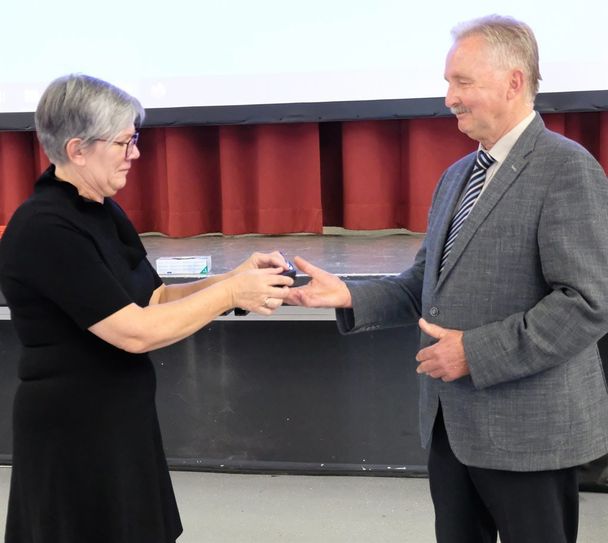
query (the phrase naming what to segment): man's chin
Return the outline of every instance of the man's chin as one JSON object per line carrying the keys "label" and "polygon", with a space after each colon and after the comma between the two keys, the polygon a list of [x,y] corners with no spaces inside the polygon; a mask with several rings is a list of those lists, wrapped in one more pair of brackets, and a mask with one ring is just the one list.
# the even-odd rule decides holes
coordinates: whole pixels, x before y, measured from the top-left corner
{"label": "man's chin", "polygon": [[467,135],[469,135],[471,129],[470,124],[471,123],[468,123],[466,119],[461,116],[460,115],[457,119],[458,123],[458,127],[459,131]]}

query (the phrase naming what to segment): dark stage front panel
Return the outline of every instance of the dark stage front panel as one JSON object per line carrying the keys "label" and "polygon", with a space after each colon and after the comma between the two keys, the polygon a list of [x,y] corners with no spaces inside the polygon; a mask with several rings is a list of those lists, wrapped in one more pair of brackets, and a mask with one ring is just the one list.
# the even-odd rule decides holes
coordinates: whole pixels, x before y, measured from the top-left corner
{"label": "dark stage front panel", "polygon": [[426,455],[419,445],[417,405],[418,393],[414,357],[418,339],[416,328],[398,329],[346,337],[339,335],[334,322],[295,321],[266,323],[262,321],[216,322],[187,340],[153,354],[159,377],[159,409],[167,454],[173,466],[244,470],[328,472],[337,471],[362,472],[371,471],[418,472],[426,462]]}
{"label": "dark stage front panel", "polygon": [[[333,321],[252,321],[244,318],[215,322],[188,339],[152,354],[158,377],[157,403],[167,456],[171,468],[242,471],[416,475],[424,472],[426,455],[419,445],[417,409],[418,392],[414,358],[418,339],[416,326],[350,336],[340,336]],[[2,361],[0,368],[0,459],[10,463],[11,439],[11,406],[16,386],[16,369],[19,347],[10,321],[0,321],[0,338]]]}

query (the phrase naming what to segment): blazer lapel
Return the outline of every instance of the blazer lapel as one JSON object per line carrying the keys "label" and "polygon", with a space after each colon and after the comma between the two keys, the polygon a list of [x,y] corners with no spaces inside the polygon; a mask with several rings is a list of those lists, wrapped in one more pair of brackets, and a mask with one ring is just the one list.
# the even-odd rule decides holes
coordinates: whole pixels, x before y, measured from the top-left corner
{"label": "blazer lapel", "polygon": [[[451,250],[450,255],[441,274],[438,279],[436,289],[441,286],[457,263],[465,249],[471,241],[480,225],[484,222],[492,210],[497,204],[511,185],[519,176],[528,162],[528,156],[532,149],[538,135],[544,128],[544,123],[538,114],[520,137],[482,195],[465,221],[457,237]],[[451,207],[447,224],[442,227],[443,236],[440,250],[441,254],[447,233],[447,229],[455,207]],[[459,179],[460,192],[462,190],[462,183]],[[457,200],[461,193],[458,192]]]}
{"label": "blazer lapel", "polygon": [[437,233],[433,239],[429,239],[428,248],[428,265],[432,271],[433,277],[437,277],[445,243],[448,233],[449,227],[464,188],[470,177],[475,160],[476,153],[472,153],[467,157],[463,158],[459,168],[452,176],[452,181],[446,185],[446,194],[438,212],[438,223]]}

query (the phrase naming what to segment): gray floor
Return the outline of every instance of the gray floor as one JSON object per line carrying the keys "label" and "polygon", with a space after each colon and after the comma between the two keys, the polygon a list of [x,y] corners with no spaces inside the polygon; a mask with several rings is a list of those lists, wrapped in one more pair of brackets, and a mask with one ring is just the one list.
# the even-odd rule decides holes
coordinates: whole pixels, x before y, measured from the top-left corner
{"label": "gray floor", "polygon": [[[177,543],[398,543],[430,543],[434,541],[432,508],[426,479],[368,477],[282,476],[173,472],[172,476],[184,527],[184,533]],[[604,543],[608,532],[608,494],[581,493],[581,523],[578,543]],[[0,467],[0,520],[3,539],[10,468]]]}

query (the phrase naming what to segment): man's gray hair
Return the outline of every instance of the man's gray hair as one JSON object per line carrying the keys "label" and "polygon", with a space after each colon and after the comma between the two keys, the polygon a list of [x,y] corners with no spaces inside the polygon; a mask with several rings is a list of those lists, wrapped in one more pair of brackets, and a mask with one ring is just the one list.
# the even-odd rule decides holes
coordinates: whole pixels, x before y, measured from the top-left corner
{"label": "man's gray hair", "polygon": [[52,81],[42,95],[35,114],[35,122],[38,138],[50,161],[56,164],[67,163],[66,145],[71,138],[80,138],[84,146],[91,144],[97,139],[114,140],[119,133],[133,125],[137,128],[141,126],[145,113],[139,101],[124,91],[102,80],[81,74],[70,74]]}
{"label": "man's gray hair", "polygon": [[539,67],[539,55],[537,42],[531,28],[526,24],[511,17],[496,15],[491,15],[460,23],[452,29],[452,36],[455,42],[474,35],[482,35],[494,53],[496,61],[500,67],[507,69],[521,68],[527,83],[529,98],[532,103],[538,93],[540,80],[542,80]]}

